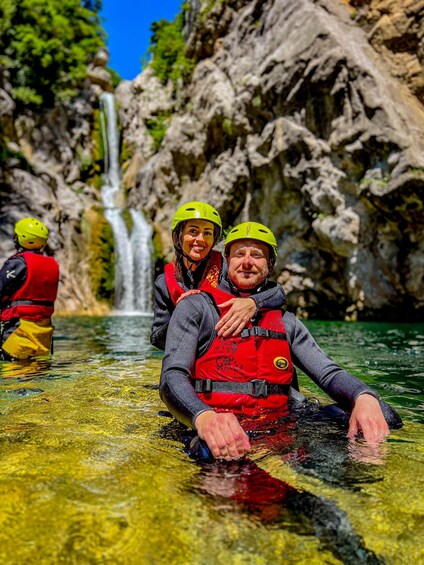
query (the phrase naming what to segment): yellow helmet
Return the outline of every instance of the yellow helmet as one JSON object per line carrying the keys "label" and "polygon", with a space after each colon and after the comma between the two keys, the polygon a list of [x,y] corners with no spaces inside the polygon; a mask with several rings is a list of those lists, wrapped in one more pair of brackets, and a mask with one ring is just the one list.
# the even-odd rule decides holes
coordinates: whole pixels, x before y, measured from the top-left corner
{"label": "yellow helmet", "polygon": [[47,242],[49,232],[47,227],[40,221],[35,218],[25,218],[16,222],[14,230],[20,245],[26,249],[38,249],[44,246]]}
{"label": "yellow helmet", "polygon": [[227,235],[225,242],[225,255],[228,255],[230,243],[242,239],[250,239],[260,241],[267,244],[269,246],[275,260],[277,253],[277,244],[275,236],[270,229],[260,223],[252,222],[247,222],[240,224],[231,229]]}
{"label": "yellow helmet", "polygon": [[200,219],[209,221],[214,224],[219,228],[218,238],[219,238],[222,230],[222,224],[220,216],[217,210],[209,204],[198,201],[194,201],[185,204],[178,208],[174,215],[171,226],[171,231],[174,231],[175,229],[181,222],[193,219]]}

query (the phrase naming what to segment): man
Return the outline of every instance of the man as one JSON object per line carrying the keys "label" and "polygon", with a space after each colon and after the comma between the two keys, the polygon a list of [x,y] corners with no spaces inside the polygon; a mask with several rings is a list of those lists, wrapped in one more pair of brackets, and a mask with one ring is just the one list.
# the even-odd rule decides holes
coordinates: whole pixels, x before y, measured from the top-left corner
{"label": "man", "polygon": [[51,317],[54,311],[54,304],[57,294],[59,278],[59,268],[56,260],[43,254],[48,237],[48,229],[42,222],[34,218],[24,218],[15,224],[15,245],[18,253],[7,259],[0,271],[1,344],[1,355],[4,360],[23,359],[48,354],[51,349],[54,328],[51,323]]}
{"label": "man", "polygon": [[290,385],[295,382],[295,364],[339,404],[350,411],[348,437],[353,438],[360,430],[368,444],[377,445],[389,435],[389,427],[381,408],[381,404],[397,426],[401,425],[398,415],[378,399],[378,395],[355,377],[340,367],[321,350],[305,326],[290,313],[273,310],[258,313],[258,317],[237,337],[225,337],[225,331],[231,329],[222,325],[217,304],[228,300],[228,292],[243,297],[249,296],[264,288],[274,265],[277,249],[275,237],[267,227],[257,223],[247,222],[232,229],[226,238],[225,253],[228,263],[228,283],[222,281],[219,288],[183,299],[176,308],[169,324],[160,384],[161,397],[175,417],[184,424],[195,429],[199,437],[204,440],[215,458],[238,459],[250,450],[249,439],[242,426],[245,419],[259,419],[268,414],[281,415],[287,412]]}

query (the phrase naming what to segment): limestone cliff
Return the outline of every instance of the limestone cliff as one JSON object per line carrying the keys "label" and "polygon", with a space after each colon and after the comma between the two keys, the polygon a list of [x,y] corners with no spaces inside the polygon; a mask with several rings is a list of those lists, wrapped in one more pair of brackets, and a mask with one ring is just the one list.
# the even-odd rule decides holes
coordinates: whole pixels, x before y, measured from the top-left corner
{"label": "limestone cliff", "polygon": [[[248,219],[267,223],[277,235],[279,252],[274,276],[286,287],[289,307],[304,316],[422,320],[424,308],[424,225],[423,195],[424,177],[424,0],[190,0],[185,15],[186,54],[195,67],[188,81],[162,84],[149,67],[132,82],[122,82],[116,92],[120,110],[124,185],[130,207],[143,209],[154,226],[157,256],[168,261],[172,255],[169,226],[175,208],[186,200],[203,199],[218,207],[226,227]],[[0,70],[0,262],[12,252],[13,222],[26,215],[40,216],[51,229],[50,247],[61,266],[62,279],[57,306],[60,313],[103,313],[109,311],[100,291],[104,285],[104,268],[112,261],[111,235],[99,199],[102,165],[97,96],[112,87],[106,69],[107,53],[102,52],[90,66],[86,86],[73,101],[39,113],[16,114],[7,75]]]}
{"label": "limestone cliff", "polygon": [[[248,219],[268,224],[277,236],[279,252],[275,275],[287,290],[289,306],[303,315],[334,316],[350,319],[371,317],[421,319],[424,309],[424,186],[423,27],[424,1],[414,0],[392,1],[290,0],[230,0],[215,2],[195,0],[186,14],[187,53],[196,63],[190,81],[183,87],[162,86],[149,69],[131,82],[120,83],[117,92],[125,142],[133,155],[126,165],[125,182],[131,205],[144,208],[161,237],[165,256],[171,258],[170,219],[176,207],[184,201],[202,198],[218,208],[227,227]],[[147,124],[161,115],[168,115],[166,135],[157,151]]]}
{"label": "limestone cliff", "polygon": [[98,190],[93,181],[100,182],[102,160],[95,154],[99,152],[99,141],[96,136],[95,114],[100,93],[112,88],[110,76],[105,67],[108,57],[107,51],[101,51],[88,69],[88,79],[85,87],[73,101],[39,112],[16,113],[6,74],[0,71],[0,139],[1,151],[0,174],[0,200],[1,206],[0,229],[0,264],[14,252],[13,227],[15,222],[25,216],[35,216],[42,219],[50,229],[48,252],[54,255],[60,264],[61,276],[56,310],[60,313],[107,313],[110,307],[96,298],[93,276],[99,251],[99,238],[105,226]]}

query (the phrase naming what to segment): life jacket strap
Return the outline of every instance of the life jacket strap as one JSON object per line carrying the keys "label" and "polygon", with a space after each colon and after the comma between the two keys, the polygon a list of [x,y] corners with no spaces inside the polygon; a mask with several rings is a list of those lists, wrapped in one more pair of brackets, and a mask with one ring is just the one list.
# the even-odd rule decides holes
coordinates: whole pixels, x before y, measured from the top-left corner
{"label": "life jacket strap", "polygon": [[5,309],[11,308],[17,306],[29,306],[27,305],[44,306],[52,307],[54,306],[54,302],[52,301],[34,300],[27,299],[29,300],[16,300],[9,302],[1,307]]}
{"label": "life jacket strap", "polygon": [[240,335],[241,338],[245,338],[253,336],[268,337],[266,338],[278,339],[282,340],[287,341],[287,337],[285,333],[278,332],[257,326],[252,327],[243,329]]}
{"label": "life jacket strap", "polygon": [[246,382],[222,381],[214,381],[210,379],[191,379],[191,382],[196,392],[201,393],[220,392],[238,394],[247,394],[255,398],[260,397],[266,398],[270,395],[288,395],[290,387],[290,385],[277,384],[267,382],[266,380],[256,379]]}

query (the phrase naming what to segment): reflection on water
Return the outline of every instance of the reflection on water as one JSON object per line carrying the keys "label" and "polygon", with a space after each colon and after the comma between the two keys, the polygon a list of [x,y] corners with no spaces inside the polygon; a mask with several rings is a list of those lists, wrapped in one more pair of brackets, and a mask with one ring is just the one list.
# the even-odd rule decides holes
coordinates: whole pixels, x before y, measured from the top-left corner
{"label": "reflection on water", "polygon": [[[2,363],[0,383],[0,564],[79,564],[202,563],[313,563],[371,563],[404,564],[424,562],[424,535],[422,530],[424,459],[422,354],[424,350],[424,325],[307,323],[323,348],[355,374],[376,388],[383,398],[393,404],[405,419],[405,427],[393,433],[377,453],[360,442],[348,442],[338,424],[299,418],[256,433],[249,461],[201,465],[191,460],[184,452],[182,427],[166,415],[157,390],[162,354],[149,345],[151,318],[131,317],[57,319],[54,357],[25,363]],[[319,395],[304,376],[301,383],[308,393]]]}

